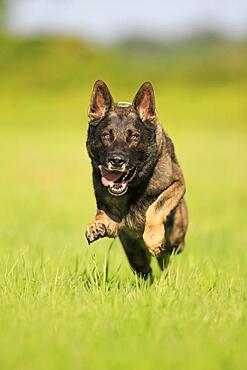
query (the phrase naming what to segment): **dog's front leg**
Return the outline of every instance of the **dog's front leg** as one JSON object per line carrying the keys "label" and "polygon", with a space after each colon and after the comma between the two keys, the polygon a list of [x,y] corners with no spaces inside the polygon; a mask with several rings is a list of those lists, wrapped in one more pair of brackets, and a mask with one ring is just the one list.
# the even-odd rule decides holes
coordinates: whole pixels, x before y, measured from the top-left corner
{"label": "dog's front leg", "polygon": [[113,238],[117,236],[120,224],[112,220],[111,219],[104,211],[98,209],[95,219],[92,223],[88,224],[86,230],[86,237],[89,244],[95,241],[100,238],[107,236],[107,237],[111,237]]}
{"label": "dog's front leg", "polygon": [[143,239],[148,249],[153,256],[159,256],[165,245],[165,229],[164,225],[168,215],[177,205],[183,196],[185,192],[185,184],[181,181],[177,180],[172,183],[164,192],[160,194],[156,201],[151,204],[147,210],[146,215],[146,219],[144,231],[143,235]]}

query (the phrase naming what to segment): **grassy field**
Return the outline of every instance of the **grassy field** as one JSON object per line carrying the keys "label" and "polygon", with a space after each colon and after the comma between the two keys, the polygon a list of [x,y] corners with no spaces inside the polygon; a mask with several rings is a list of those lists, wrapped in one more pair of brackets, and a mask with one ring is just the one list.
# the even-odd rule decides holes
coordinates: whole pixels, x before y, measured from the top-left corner
{"label": "grassy field", "polygon": [[[28,63],[20,65],[15,82],[13,75],[14,66],[3,76],[0,90],[1,108],[1,125],[0,148],[1,155],[0,212],[0,369],[36,370],[40,369],[106,370],[191,369],[206,370],[227,369],[242,370],[247,368],[247,234],[246,230],[247,132],[246,87],[243,81],[235,80],[198,83],[160,81],[154,75],[154,83],[160,120],[175,143],[178,156],[186,177],[190,222],[186,248],[183,254],[173,257],[166,275],[161,275],[154,260],[155,281],[152,286],[139,284],[130,270],[118,240],[103,239],[88,247],[84,235],[85,226],[93,217],[96,209],[93,195],[90,164],[85,149],[87,123],[86,112],[93,79],[104,78],[109,82],[116,100],[131,100],[142,81],[149,78],[151,65],[143,69],[136,78],[128,81],[96,60],[88,78],[83,76],[75,86],[54,83],[54,87],[42,85],[44,75],[38,76],[36,68],[28,69]],[[119,55],[119,66],[125,67]]]}

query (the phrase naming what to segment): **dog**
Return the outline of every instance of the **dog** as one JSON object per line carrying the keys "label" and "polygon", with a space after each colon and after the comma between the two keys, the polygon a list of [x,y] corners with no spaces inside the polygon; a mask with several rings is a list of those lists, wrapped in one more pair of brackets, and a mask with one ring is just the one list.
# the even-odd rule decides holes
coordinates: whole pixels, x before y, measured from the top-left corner
{"label": "dog", "polygon": [[155,97],[153,88],[151,83],[147,82],[140,87],[132,103],[115,103],[107,86],[103,81],[97,80],[94,85],[88,112],[89,121],[87,143],[87,150],[92,164],[94,189],[97,205],[97,211],[95,219],[86,227],[86,237],[89,244],[102,237],[119,237],[133,271],[139,276],[145,279],[152,277],[151,256],[155,256],[162,271],[168,264],[170,255],[175,252],[179,253],[183,250],[188,223],[188,212],[184,197],[185,191],[185,184],[183,175],[175,154],[174,146],[172,141],[159,124],[155,107]]}

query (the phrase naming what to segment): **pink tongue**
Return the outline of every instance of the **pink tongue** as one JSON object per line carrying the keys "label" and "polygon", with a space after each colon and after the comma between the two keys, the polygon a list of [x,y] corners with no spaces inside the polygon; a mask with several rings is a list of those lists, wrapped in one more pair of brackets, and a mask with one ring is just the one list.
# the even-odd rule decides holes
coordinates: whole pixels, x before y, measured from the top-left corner
{"label": "pink tongue", "polygon": [[103,185],[106,187],[110,185],[117,180],[123,175],[123,173],[119,171],[110,171],[106,170],[103,166],[99,166],[100,171],[102,176],[101,180]]}

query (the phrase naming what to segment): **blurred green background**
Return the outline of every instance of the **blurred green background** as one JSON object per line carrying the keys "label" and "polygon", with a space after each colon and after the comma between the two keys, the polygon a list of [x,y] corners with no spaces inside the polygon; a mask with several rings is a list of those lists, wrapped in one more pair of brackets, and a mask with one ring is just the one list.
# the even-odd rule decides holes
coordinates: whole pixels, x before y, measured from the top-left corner
{"label": "blurred green background", "polygon": [[[1,1],[0,68],[0,142],[1,164],[0,199],[0,363],[1,369],[206,369],[243,369],[247,367],[246,286],[247,243],[246,222],[247,193],[246,188],[247,148],[247,38],[243,35],[237,37],[228,26],[227,32],[208,27],[204,32],[199,28],[183,37],[163,38],[158,34],[147,35],[144,24],[137,32],[127,33],[107,42],[70,31],[52,30],[45,23],[42,29],[14,27],[13,19],[17,19],[22,6],[26,12],[32,2]],[[130,270],[118,240],[102,239],[89,248],[84,237],[85,226],[93,218],[96,209],[91,178],[91,168],[85,147],[87,124],[87,109],[93,82],[102,78],[108,85],[116,101],[131,101],[140,85],[145,81],[151,81],[154,86],[160,122],[174,141],[178,158],[184,171],[187,187],[186,198],[189,206],[190,222],[186,248],[183,254],[173,258],[167,274],[161,276],[154,261],[155,283],[151,287],[138,283]],[[203,6],[192,2],[191,10]],[[159,11],[165,11],[164,5],[159,2]],[[61,5],[54,1],[55,10]],[[136,13],[133,19],[142,17]],[[59,18],[59,11],[53,18]],[[36,15],[30,11],[29,17]]]}

